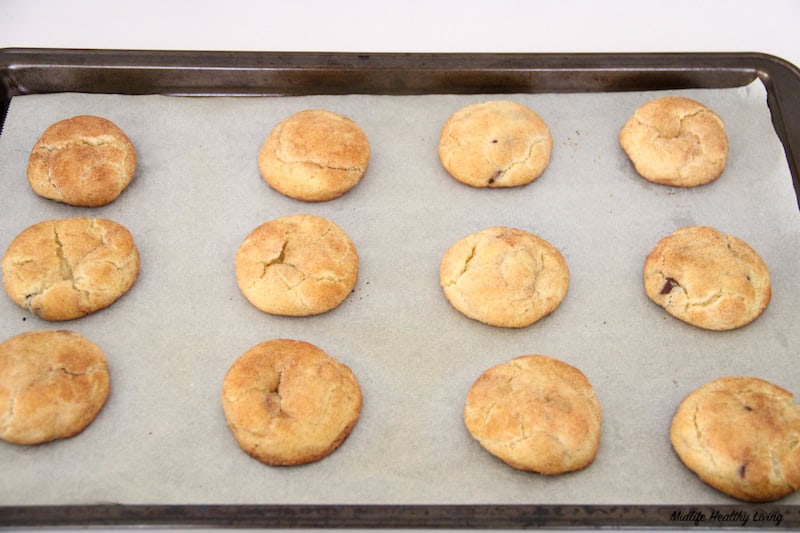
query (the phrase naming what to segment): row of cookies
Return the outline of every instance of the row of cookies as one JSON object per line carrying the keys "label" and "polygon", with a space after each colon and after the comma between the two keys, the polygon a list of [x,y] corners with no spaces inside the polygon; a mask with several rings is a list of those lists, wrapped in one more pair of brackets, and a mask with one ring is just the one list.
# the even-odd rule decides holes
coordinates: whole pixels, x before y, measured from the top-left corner
{"label": "row of cookies", "polygon": [[[18,234],[2,256],[3,288],[14,302],[45,320],[60,321],[76,319],[108,307],[131,288],[139,275],[139,254],[132,235],[127,228],[111,220],[81,217],[38,222]],[[36,444],[77,435],[93,421],[107,400],[111,385],[107,358],[100,347],[77,332],[36,330],[14,336],[0,343],[0,439],[17,444]],[[32,148],[28,162],[27,177],[31,189],[42,197],[75,206],[95,207],[107,204],[117,199],[133,178],[136,168],[136,151],[131,141],[119,127],[105,118],[83,115],[58,122],[47,128]]]}
{"label": "row of cookies", "polygon": [[[235,361],[224,376],[221,401],[227,424],[242,450],[265,465],[282,466],[305,464],[323,459],[344,443],[360,417],[363,399],[359,381],[348,366],[311,344],[299,340],[275,339],[254,345]],[[669,432],[673,449],[682,462],[704,482],[725,494],[744,501],[763,502],[782,498],[800,488],[800,409],[789,392],[765,380],[749,377],[724,377],[706,383],[686,396],[674,413]],[[601,439],[604,412],[592,386],[580,369],[554,358],[537,354],[517,357],[487,369],[473,382],[466,395],[462,417],[467,431],[485,450],[513,468],[552,476],[584,469],[595,461]],[[0,439],[17,444],[36,444],[77,435],[93,421],[109,396],[110,382],[107,359],[99,347],[76,332],[39,330],[21,334],[0,343]]]}
{"label": "row of cookies", "polygon": [[[108,307],[131,289],[139,275],[140,257],[132,233],[120,223],[101,218],[73,217],[41,221],[28,227],[12,240],[2,258],[3,286],[9,297],[17,304],[47,321],[65,321],[79,318]],[[93,421],[107,400],[111,386],[108,360],[100,347],[76,332],[67,330],[35,330],[11,337],[0,344],[0,439],[17,444],[36,444],[77,435]],[[137,162],[135,146],[117,125],[103,117],[80,115],[53,124],[44,131],[30,152],[27,171],[28,182],[33,192],[45,198],[73,206],[94,207],[105,205],[117,199],[134,178]]]}
{"label": "row of cookies", "polygon": [[[476,188],[516,187],[529,184],[539,177],[549,164],[553,141],[548,125],[537,113],[525,105],[513,101],[493,100],[463,107],[451,115],[441,129],[438,148],[439,159],[446,170],[457,181]],[[299,200],[315,202],[335,199],[353,188],[363,177],[369,164],[370,148],[367,137],[358,125],[348,118],[326,110],[305,110],[290,116],[274,127],[258,154],[259,170],[265,181],[280,193]],[[693,187],[706,184],[718,178],[726,167],[729,145],[724,123],[716,113],[701,103],[688,98],[669,96],[654,99],[639,107],[621,129],[618,141],[641,176],[654,183],[680,187]]]}
{"label": "row of cookies", "polygon": [[[439,158],[446,171],[457,181],[476,188],[518,187],[531,183],[544,172],[550,161],[553,139],[547,124],[537,113],[525,105],[513,101],[493,100],[465,106],[451,115],[441,129],[438,147]],[[264,180],[276,190],[287,196],[304,201],[325,201],[339,197],[357,184],[366,172],[370,156],[369,142],[363,131],[349,118],[324,110],[305,110],[286,118],[273,129],[258,154],[259,169]],[[700,102],[684,97],[667,96],[654,99],[639,107],[624,125],[619,134],[619,143],[642,177],[654,183],[680,187],[693,187],[706,184],[718,178],[724,171],[727,161],[729,145],[724,123],[716,113]]]}
{"label": "row of cookies", "polygon": [[[730,376],[710,381],[688,394],[675,411],[669,430],[671,444],[679,459],[704,482],[725,494],[744,501],[761,502],[778,500],[800,489],[800,405],[794,403],[790,392],[770,382],[754,377]],[[601,441],[602,408],[589,381],[580,370],[560,360],[542,355],[524,355],[492,367],[479,376],[468,391],[463,414],[464,423],[472,436],[487,451],[514,468],[553,475],[584,469],[594,461]]]}
{"label": "row of cookies", "polygon": [[[359,383],[348,367],[308,343],[288,340],[273,340],[256,345],[237,359],[225,376],[222,397],[223,406],[229,426],[242,448],[263,462],[272,465],[295,465],[319,460],[333,451],[349,434],[360,414],[362,398]],[[98,345],[75,331],[65,330],[34,330],[11,337],[0,343],[0,439],[18,445],[34,445],[75,436],[83,431],[96,418],[109,396],[111,385],[108,359]]]}
{"label": "row of cookies", "polygon": [[[132,235],[124,226],[106,219],[75,217],[39,222],[26,229],[12,240],[2,258],[3,285],[10,299],[45,320],[58,321],[76,319],[109,306],[132,287],[139,273],[139,255]],[[527,327],[555,310],[567,294],[570,274],[566,261],[558,249],[544,239],[520,229],[495,226],[461,238],[446,251],[440,263],[440,283],[447,300],[465,316],[498,327]],[[289,316],[310,316],[328,311],[340,305],[356,286],[360,261],[355,244],[339,226],[327,219],[313,215],[291,215],[271,220],[254,229],[241,244],[235,256],[235,270],[238,287],[249,302],[266,313]],[[686,227],[660,240],[644,261],[644,289],[649,297],[678,319],[710,330],[729,330],[749,324],[766,310],[771,298],[770,273],[762,258],[746,242],[708,227]]]}
{"label": "row of cookies", "polygon": [[[762,314],[771,300],[770,273],[763,259],[744,241],[710,227],[695,226],[682,228],[659,240],[643,262],[644,289],[649,298],[678,319],[705,329],[721,331],[744,327]],[[545,239],[518,228],[492,227],[460,238],[443,255],[439,270],[440,284],[447,300],[465,316],[493,326],[515,328],[528,326],[553,312],[567,295],[570,277],[568,265],[559,250]],[[329,311],[343,302],[353,289],[357,281],[359,262],[356,246],[343,230],[330,220],[314,215],[290,215],[268,221],[255,229],[246,237],[236,254],[235,267],[238,286],[250,303],[266,313],[290,316],[309,316]]]}
{"label": "row of cookies", "polygon": [[[517,102],[497,100],[468,105],[452,114],[441,128],[438,150],[440,161],[449,174],[459,182],[478,188],[514,187],[529,184],[541,175],[549,163],[553,142],[549,127],[535,111]],[[367,171],[371,155],[369,141],[363,130],[350,118],[327,110],[313,109],[295,113],[274,126],[258,152],[257,161],[261,176],[276,191],[301,201],[320,202],[338,198],[358,184]],[[117,125],[102,117],[82,115],[60,121],[47,128],[31,150],[27,171],[29,186],[38,195],[71,205],[95,207],[105,205],[117,199],[133,179],[137,163],[135,146]],[[728,153],[728,141],[723,120],[703,103],[683,97],[668,96],[654,99],[639,107],[621,129],[618,140],[641,176],[654,183],[683,187],[698,186],[717,179],[725,169]]]}
{"label": "row of cookies", "polygon": [[[320,460],[340,446],[357,423],[363,399],[357,378],[347,366],[307,342],[277,338],[254,346],[233,363],[224,378],[222,398],[226,419],[242,450],[267,465],[295,465]],[[723,377],[704,384],[683,398],[673,417],[669,432],[674,451],[687,468],[712,487],[736,499],[758,502],[773,501],[793,493],[800,485],[800,409],[789,392],[762,379],[747,377]],[[485,450],[513,468],[552,476],[585,469],[595,460],[601,441],[603,410],[592,386],[580,369],[552,357],[537,354],[517,357],[487,369],[475,380],[466,394],[462,417],[467,431]]]}
{"label": "row of cookies", "polygon": [[[113,221],[99,218],[76,217],[42,221],[28,227],[12,240],[2,258],[3,286],[9,297],[17,304],[47,321],[65,321],[82,317],[110,306],[133,286],[139,274],[140,258],[133,236],[126,227]],[[77,332],[66,330],[34,330],[11,337],[0,344],[0,439],[17,444],[35,444],[71,437],[81,432],[95,419],[109,397],[111,385],[108,360],[100,347]],[[133,179],[137,163],[135,146],[117,125],[102,117],[82,115],[57,122],[46,129],[30,151],[27,173],[30,188],[42,197],[75,206],[92,207],[105,205],[116,200]]]}

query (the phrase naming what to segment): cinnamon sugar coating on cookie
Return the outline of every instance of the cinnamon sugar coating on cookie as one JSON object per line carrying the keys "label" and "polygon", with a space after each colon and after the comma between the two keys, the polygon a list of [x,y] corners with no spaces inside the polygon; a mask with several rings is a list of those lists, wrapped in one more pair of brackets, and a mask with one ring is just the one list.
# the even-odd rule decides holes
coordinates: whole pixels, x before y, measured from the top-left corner
{"label": "cinnamon sugar coating on cookie", "polygon": [[769,271],[763,260],[747,243],[736,237],[724,234],[714,228],[701,226],[692,226],[679,229],[660,240],[644,261],[644,287],[648,297],[678,319],[705,329],[721,331],[744,327],[762,314],[771,300],[771,284]]}
{"label": "cinnamon sugar coating on cookie", "polygon": [[670,430],[670,438],[675,451],[685,465],[709,485],[730,496],[744,501],[759,502],[773,501],[786,496],[800,488],[800,405],[793,402],[793,395],[788,391],[765,380],[749,377],[724,377],[705,384],[688,395],[682,402],[675,413]]}
{"label": "cinnamon sugar coating on cookie", "polygon": [[449,302],[464,315],[487,324],[502,327],[524,327],[532,324],[554,311],[565,297],[569,283],[569,270],[561,253],[547,241],[520,229],[504,227],[492,227],[464,237],[451,246],[443,256],[440,267],[440,283]]}
{"label": "cinnamon sugar coating on cookie", "polygon": [[599,447],[602,421],[602,409],[588,380],[578,369],[556,359],[541,355],[528,355],[518,357],[489,369],[476,380],[467,394],[463,416],[466,427],[483,448],[514,468],[551,475],[560,474],[585,468],[594,461]]}
{"label": "cinnamon sugar coating on cookie", "polygon": [[0,343],[0,439],[17,444],[37,444],[73,436],[79,433],[93,421],[105,403],[110,391],[110,381],[106,357],[99,347],[75,332],[63,331],[34,331],[21,334]]}
{"label": "cinnamon sugar coating on cookie", "polygon": [[60,121],[48,127],[33,147],[29,159],[27,174],[29,183],[34,192],[43,197],[75,206],[95,207],[105,205],[117,199],[134,177],[137,162],[135,149],[131,141],[117,125],[105,118],[88,115],[82,115]]}
{"label": "cinnamon sugar coating on cookie", "polygon": [[330,310],[341,304],[351,292],[357,280],[358,272],[358,255],[354,244],[344,231],[334,223],[322,217],[311,215],[290,215],[267,222],[253,230],[244,240],[236,254],[235,265],[237,282],[241,291],[250,303],[266,313],[289,316],[306,316],[319,314]]}
{"label": "cinnamon sugar coating on cookie", "polygon": [[361,389],[355,376],[348,367],[313,345],[301,341],[278,339],[258,344],[243,354],[230,368],[224,379],[222,394],[223,407],[228,424],[240,447],[255,459],[270,465],[298,465],[320,460],[334,451],[347,438],[359,418],[362,402]]}
{"label": "cinnamon sugar coating on cookie", "polygon": [[284,195],[300,200],[311,202],[329,201],[341,196],[357,185],[366,173],[370,157],[370,147],[367,136],[354,121],[342,115],[325,110],[305,110],[292,115],[275,126],[260,149],[258,156],[259,169],[264,180],[273,188]]}
{"label": "cinnamon sugar coating on cookie", "polygon": [[679,187],[692,187],[708,183],[718,178],[726,168],[729,146],[724,123],[718,115],[699,102],[687,98],[670,96],[657,98],[639,107],[622,128],[619,135],[619,142],[641,176],[650,182]]}
{"label": "cinnamon sugar coating on cookie", "polygon": [[132,287],[139,274],[139,256],[132,234],[120,223],[98,218],[76,217],[40,222],[24,230],[11,242],[2,259],[3,287],[14,302],[45,320],[58,321],[79,318],[111,305]]}
{"label": "cinnamon sugar coating on cookie", "polygon": [[529,184],[541,175],[549,163],[553,142],[548,126],[540,116],[525,105],[509,101],[489,101],[464,107],[451,115],[441,130],[438,151],[441,163],[451,176],[458,181],[476,188],[514,187]]}

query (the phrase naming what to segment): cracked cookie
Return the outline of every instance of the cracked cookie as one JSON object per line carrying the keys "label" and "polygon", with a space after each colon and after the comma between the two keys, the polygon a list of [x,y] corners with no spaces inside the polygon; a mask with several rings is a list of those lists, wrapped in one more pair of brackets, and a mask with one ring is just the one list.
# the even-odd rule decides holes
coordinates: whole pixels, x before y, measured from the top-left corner
{"label": "cracked cookie", "polygon": [[258,163],[261,176],[272,188],[289,197],[308,202],[320,202],[334,199],[344,194],[358,184],[366,172],[370,157],[370,148],[367,136],[354,121],[344,116],[325,110],[305,110],[289,116],[274,127],[259,151]]}
{"label": "cracked cookie", "polygon": [[95,419],[109,395],[110,381],[106,357],[99,347],[77,333],[70,331],[46,331],[42,330],[19,334],[0,343],[0,439],[17,444],[31,445],[74,436],[82,431]]}
{"label": "cracked cookie", "polygon": [[354,244],[341,228],[327,219],[312,215],[291,215],[272,220],[259,226],[248,235],[238,249],[235,259],[235,269],[238,286],[248,301],[257,308],[269,314],[291,316],[307,316],[323,313],[340,305],[351,292],[356,283],[358,274],[358,255]]}
{"label": "cracked cookie", "polygon": [[599,447],[602,421],[602,408],[586,376],[576,368],[561,361],[544,355],[524,355],[488,369],[471,386],[466,397],[463,419],[468,430],[484,449],[514,468],[550,475],[560,474],[585,468],[594,461]]}
{"label": "cracked cookie", "polygon": [[40,222],[24,230],[9,245],[2,259],[3,285],[10,298],[20,306],[49,321],[59,321],[79,318],[110,306],[133,286],[139,271],[139,255],[131,233],[119,223],[99,218],[74,217]]}
{"label": "cracked cookie", "polygon": [[492,188],[521,186],[532,182],[543,173],[549,162],[553,143],[549,128],[539,115],[525,105],[509,101],[489,101],[464,107],[450,116],[441,130],[438,150],[440,161],[449,174],[459,182],[478,188]]}
{"label": "cracked cookie", "polygon": [[800,488],[800,406],[794,403],[792,394],[780,387],[762,379],[750,377],[724,377],[705,384],[688,395],[678,407],[671,424],[670,437],[674,450],[683,463],[707,484],[728,495],[741,500],[755,502],[773,501],[784,497]]}
{"label": "cracked cookie", "polygon": [[718,178],[725,169],[729,147],[724,123],[718,115],[702,104],[689,98],[669,96],[658,98],[644,104],[636,110],[620,131],[619,140],[621,146],[632,162],[637,172],[645,179],[654,183],[678,187],[692,187],[708,183]]}
{"label": "cracked cookie", "polygon": [[348,436],[359,418],[362,402],[362,393],[356,377],[348,367],[312,344],[298,340],[276,339],[257,344],[239,357],[229,369],[224,379],[222,393],[222,402],[228,425],[240,447],[252,457],[268,465],[297,465],[320,460],[337,449]]}
{"label": "cracked cookie", "polygon": [[770,274],[762,258],[746,243],[737,237],[726,235],[711,227],[691,226],[679,229],[659,241],[645,260],[643,277],[645,292],[651,300],[662,307],[671,315],[687,323],[709,330],[729,330],[745,326],[757,318],[767,307],[771,298]]}
{"label": "cracked cookie", "polygon": [[448,301],[465,316],[493,326],[518,328],[528,326],[554,311],[565,297],[569,282],[569,270],[561,253],[547,241],[520,229],[504,227],[491,227],[464,237],[451,246],[443,256],[440,266],[440,284]]}
{"label": "cracked cookie", "polygon": [[30,154],[27,173],[29,183],[33,191],[42,197],[75,206],[95,207],[105,205],[117,199],[133,179],[137,163],[134,145],[119,127],[105,118],[88,115],[81,115],[60,121],[47,128],[35,144]]}

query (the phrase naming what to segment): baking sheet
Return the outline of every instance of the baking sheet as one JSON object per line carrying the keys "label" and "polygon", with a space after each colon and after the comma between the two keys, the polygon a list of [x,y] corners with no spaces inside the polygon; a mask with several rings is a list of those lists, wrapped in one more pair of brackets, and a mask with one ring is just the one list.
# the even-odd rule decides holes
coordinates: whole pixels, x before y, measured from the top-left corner
{"label": "baking sheet", "polygon": [[[636,175],[617,142],[618,130],[635,108],[660,92],[502,95],[531,106],[547,121],[554,137],[553,157],[543,176],[525,188],[479,191],[454,182],[440,166],[436,151],[439,129],[450,114],[464,105],[499,97],[482,95],[375,96],[359,95],[270,98],[203,98],[69,94],[14,97],[0,139],[1,249],[23,229],[43,219],[82,215],[112,218],[130,228],[143,258],[141,276],[129,294],[101,313],[62,324],[45,323],[0,297],[0,338],[39,328],[68,328],[82,333],[106,350],[112,377],[112,396],[94,423],[76,438],[30,448],[0,443],[0,502],[6,505],[73,504],[297,504],[716,504],[736,502],[703,485],[673,454],[668,439],[669,420],[681,399],[698,386],[721,375],[754,375],[800,392],[795,349],[800,334],[792,325],[800,288],[795,272],[800,246],[800,216],[783,150],[771,124],[764,86],[758,82],[737,89],[669,91],[703,100],[726,120],[731,147],[728,167],[720,180],[699,189],[683,190],[649,184]],[[344,446],[322,461],[301,467],[275,468],[262,465],[241,452],[226,426],[220,402],[221,381],[231,362],[254,344],[278,336],[310,341],[353,368],[365,394],[362,416]],[[545,353],[579,367],[592,383],[604,409],[603,437],[597,459],[588,469],[554,478],[513,470],[480,449],[460,422],[464,397],[473,380],[488,367],[526,353]],[[772,272],[773,300],[764,315],[745,329],[710,333],[681,323],[647,300],[640,279],[644,258],[659,238],[687,224],[708,224],[745,239],[762,255]],[[444,251],[461,236],[494,225],[518,226],[547,239],[563,252],[572,273],[566,301],[550,316],[524,330],[502,330],[471,321],[451,308],[438,287],[438,265]],[[323,315],[303,319],[265,315],[248,304],[236,287],[232,261],[243,238],[264,220],[295,213],[313,213],[332,219],[350,235],[359,250],[361,271],[355,291],[338,309]],[[373,150],[366,178],[347,195],[325,204],[307,204],[278,195],[259,178],[255,154],[271,128],[285,116],[306,108],[325,108],[350,116],[366,131]],[[34,196],[24,179],[28,153],[41,132],[54,121],[83,112],[106,116],[123,128],[137,146],[139,165],[135,181],[115,203],[98,209],[67,207]],[[789,505],[800,503],[797,493],[779,503]]]}

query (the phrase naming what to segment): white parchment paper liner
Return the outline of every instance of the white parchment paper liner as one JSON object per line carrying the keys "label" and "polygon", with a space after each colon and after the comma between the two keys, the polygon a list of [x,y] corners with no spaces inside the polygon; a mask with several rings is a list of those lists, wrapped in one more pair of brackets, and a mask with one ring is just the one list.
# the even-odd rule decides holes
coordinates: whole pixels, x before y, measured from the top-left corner
{"label": "white parchment paper liner", "polygon": [[[96,420],[78,437],[31,448],[0,443],[0,502],[5,505],[93,503],[441,503],[710,504],[736,502],[703,485],[676,457],[667,438],[672,415],[682,398],[701,384],[724,375],[756,375],[800,394],[796,313],[799,299],[800,217],[783,149],[771,125],[764,86],[757,82],[739,89],[670,91],[702,100],[724,118],[730,139],[730,159],[723,177],[708,186],[684,190],[650,184],[638,177],[616,141],[619,129],[636,107],[661,93],[423,96],[324,96],[281,98],[198,98],[66,94],[14,97],[0,141],[0,250],[23,229],[40,220],[72,216],[105,216],[132,230],[141,253],[141,276],[131,291],[110,308],[81,320],[47,324],[0,297],[0,338],[37,328],[74,329],[99,344],[110,358],[112,396]],[[352,368],[364,388],[364,412],[349,439],[327,459],[300,468],[271,468],[242,453],[227,428],[220,402],[221,381],[230,364],[253,344],[280,336],[314,343]],[[595,463],[583,471],[552,478],[516,471],[488,454],[468,435],[461,418],[464,397],[473,380],[490,366],[530,352],[551,355],[581,368],[593,385],[604,409],[603,439]],[[707,332],[679,322],[646,299],[640,278],[644,258],[658,240],[679,226],[708,224],[747,240],[766,261],[772,272],[773,300],[765,314],[746,328],[730,332]],[[496,224],[520,227],[547,239],[562,251],[572,272],[569,293],[555,313],[527,329],[503,330],[469,320],[449,306],[438,285],[438,265],[444,251],[461,236]],[[234,254],[245,235],[265,220],[294,213],[313,213],[335,220],[356,243],[362,264],[355,292],[335,311],[305,319],[271,317],[250,306],[237,290],[233,269]],[[526,188],[479,191],[457,183],[444,172],[437,157],[438,132],[449,115],[466,104],[501,97],[528,104],[548,122],[554,138],[553,156],[545,174]],[[290,113],[309,108],[324,108],[347,115],[366,131],[373,153],[366,178],[343,198],[321,204],[305,204],[272,191],[259,177],[255,154],[271,128]],[[76,114],[97,114],[113,120],[130,136],[138,151],[139,165],[134,182],[114,204],[98,209],[74,208],[33,195],[24,178],[28,155],[38,136],[53,122]],[[800,504],[798,493],[780,503]]]}

